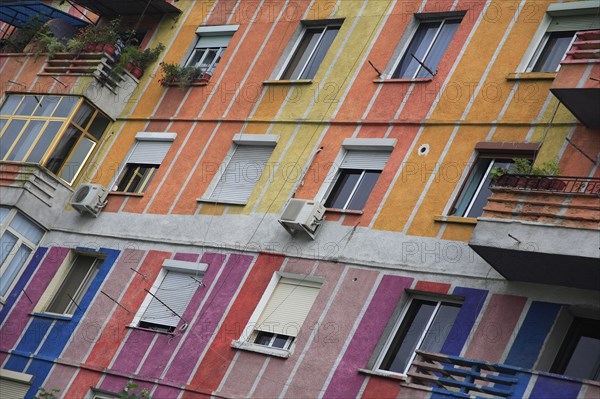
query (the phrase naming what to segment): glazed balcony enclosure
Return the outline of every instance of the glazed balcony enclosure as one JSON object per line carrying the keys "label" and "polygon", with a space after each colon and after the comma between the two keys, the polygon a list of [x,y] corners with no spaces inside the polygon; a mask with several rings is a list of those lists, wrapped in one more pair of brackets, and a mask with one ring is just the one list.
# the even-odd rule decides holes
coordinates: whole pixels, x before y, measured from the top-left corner
{"label": "glazed balcony enclosure", "polygon": [[547,284],[587,289],[600,290],[600,268],[598,264],[600,235],[600,179],[594,178],[525,176],[505,175],[505,179],[499,179],[491,189],[492,193],[468,245],[508,280]]}

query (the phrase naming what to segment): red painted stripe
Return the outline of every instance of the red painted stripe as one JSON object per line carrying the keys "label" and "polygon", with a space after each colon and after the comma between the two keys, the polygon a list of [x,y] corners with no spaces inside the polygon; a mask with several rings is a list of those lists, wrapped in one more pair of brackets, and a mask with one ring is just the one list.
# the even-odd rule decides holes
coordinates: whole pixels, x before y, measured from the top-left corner
{"label": "red painted stripe", "polygon": [[438,293],[443,294],[447,294],[449,291],[451,286],[450,284],[433,282],[427,281],[418,281],[415,286],[415,290]]}

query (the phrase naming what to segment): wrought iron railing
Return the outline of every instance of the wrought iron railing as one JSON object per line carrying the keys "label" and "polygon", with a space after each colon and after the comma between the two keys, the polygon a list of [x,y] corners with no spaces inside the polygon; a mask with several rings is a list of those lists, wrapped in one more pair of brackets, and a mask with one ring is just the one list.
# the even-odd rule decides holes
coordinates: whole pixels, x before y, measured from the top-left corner
{"label": "wrought iron railing", "polygon": [[518,175],[506,174],[493,180],[490,186],[508,188],[520,190],[543,191],[600,195],[600,178],[579,177],[569,176],[549,176],[527,175]]}
{"label": "wrought iron railing", "polygon": [[472,360],[457,357],[421,351],[417,351],[417,355],[414,360],[409,371],[406,386],[426,389],[449,397],[464,398],[512,398],[515,393],[514,386],[519,383],[522,370],[515,367]]}

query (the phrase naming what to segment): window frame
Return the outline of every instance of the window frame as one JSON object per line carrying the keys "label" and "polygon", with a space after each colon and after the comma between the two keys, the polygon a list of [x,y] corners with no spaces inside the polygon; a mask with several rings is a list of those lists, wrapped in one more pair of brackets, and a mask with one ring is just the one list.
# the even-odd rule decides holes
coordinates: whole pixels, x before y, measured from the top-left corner
{"label": "window frame", "polygon": [[[24,245],[31,250],[30,254],[22,263],[19,267],[19,271],[15,275],[12,281],[7,287],[5,295],[0,295],[0,302],[4,302],[10,295],[15,286],[18,282],[35,253],[40,244],[43,240],[47,231],[40,225],[16,208],[13,208],[5,206],[0,206],[0,208],[4,208],[9,210],[4,219],[0,225],[0,238],[4,235],[6,231],[18,238],[11,251],[0,266],[0,275],[2,277],[17,254],[19,248]],[[18,213],[29,222],[40,230],[42,233],[38,243],[34,243],[25,237],[11,226],[10,225]]]}
{"label": "window frame", "polygon": [[[464,305],[464,297],[453,295],[444,295],[427,292],[416,291],[410,289],[406,289],[407,296],[405,300],[400,303],[401,310],[395,312],[396,316],[391,319],[384,333],[380,339],[378,346],[379,349],[376,356],[371,359],[370,363],[374,372],[395,376],[406,377],[409,370],[416,355],[416,349],[418,351],[428,333],[432,323],[435,318],[442,303],[448,303]],[[382,369],[382,363],[388,354],[395,339],[401,328],[414,300],[437,302],[435,309],[422,332],[415,350],[410,356],[405,369],[403,373]]]}
{"label": "window frame", "polygon": [[[236,134],[233,138],[233,143],[212,179],[203,196],[196,200],[200,202],[220,203],[224,204],[243,205],[247,204],[258,183],[267,169],[268,169],[269,161],[273,155],[279,139],[279,135],[261,134]],[[228,166],[232,161],[239,146],[272,147],[271,153],[267,159],[259,177],[256,181],[254,187],[247,198],[242,201],[237,201],[212,197],[213,196],[221,180],[226,174]]]}
{"label": "window frame", "polygon": [[[551,367],[550,368],[550,372],[572,378],[587,380],[600,381],[597,379],[572,376],[565,374],[567,368],[575,352],[580,338],[588,335],[583,333],[591,327],[588,325],[600,325],[600,320],[591,318],[579,317],[573,317],[569,326],[558,349]],[[600,341],[600,333],[596,329],[595,331],[597,335],[596,339]],[[595,378],[600,378],[600,370],[596,370],[599,375]]]}
{"label": "window frame", "polygon": [[[81,175],[89,160],[93,158],[108,128],[113,120],[90,101],[83,96],[25,93],[9,93],[5,98],[4,102],[0,105],[0,109],[9,103],[11,97],[20,98],[10,113],[3,113],[4,124],[0,129],[0,137],[4,137],[8,132],[12,121],[23,121],[24,123],[3,156],[1,160],[16,162],[34,162],[42,166],[68,185],[73,185]],[[35,115],[36,107],[27,116],[17,113],[21,106],[26,104],[26,97],[33,97],[41,108],[44,99],[50,98],[54,100],[59,99],[53,107],[51,115]],[[12,159],[14,150],[18,148],[19,142],[28,134],[33,134],[27,130],[32,123],[41,123],[41,127],[35,134],[35,138],[30,142],[21,159]],[[50,144],[41,148],[46,148],[38,161],[28,161],[45,134],[52,131],[50,125],[60,123],[58,129],[50,139]],[[74,130],[73,137],[78,137],[74,144],[66,149],[65,158],[57,164],[58,169],[54,171],[55,167],[51,162],[58,155],[63,139],[67,139],[65,145],[69,143],[68,138],[72,127]],[[76,170],[70,171],[72,161],[80,148],[84,148],[85,140],[92,146],[80,160]],[[66,116],[57,116],[53,115],[64,101],[71,101],[72,105],[69,112]],[[104,118],[106,122],[104,129],[97,137],[90,130],[99,118]],[[76,120],[77,115],[87,106],[91,109],[91,113],[84,118],[85,126],[81,126]],[[72,174],[69,180],[65,173]]]}
{"label": "window frame", "polygon": [[[409,80],[430,79],[435,76],[439,63],[433,68],[426,64],[425,61],[441,32],[441,31],[447,20],[459,20],[459,26],[462,21],[466,13],[463,11],[454,11],[456,12],[436,13],[419,13],[413,15],[412,24],[407,28],[409,33],[401,40],[400,45],[401,51],[394,57],[389,70],[390,79],[405,79]],[[405,56],[409,56],[407,52],[411,45],[415,37],[418,30],[423,23],[430,23],[432,22],[442,22],[438,28],[432,41],[429,44],[424,59],[420,60],[435,73],[431,76],[422,78],[417,77],[420,72],[424,68],[420,65],[411,77],[406,77],[402,76],[394,77],[397,71],[400,67]],[[450,41],[454,40],[454,34]],[[444,58],[445,52],[440,61]]]}
{"label": "window frame", "polygon": [[[39,313],[60,317],[72,318],[79,308],[80,301],[85,295],[96,277],[106,258],[106,254],[99,252],[80,250],[73,250],[68,255],[63,262],[59,270],[55,275],[50,284],[49,287],[42,297],[37,308],[40,309]],[[63,313],[58,313],[48,310],[58,298],[59,293],[63,288],[66,281],[74,267],[79,256],[95,258],[94,262],[79,285],[73,298],[76,302],[70,301],[70,303]]]}
{"label": "window frame", "polygon": [[[325,20],[310,20],[300,21],[300,29],[295,40],[293,45],[287,53],[281,66],[274,80],[288,80],[292,81],[311,80],[315,77],[314,76],[310,77],[295,79],[284,79],[283,77],[286,73],[292,62],[296,56],[300,46],[305,37],[308,29],[318,28],[320,27],[324,28],[316,44],[312,50],[310,55],[307,59],[299,74],[299,78],[303,74],[319,46],[325,33],[329,27],[338,27],[338,34],[341,29],[344,21],[343,19],[329,19]],[[336,35],[326,53],[330,50],[329,49],[337,37],[337,33]],[[323,60],[322,60],[315,72],[315,76],[320,67]],[[322,58],[324,59],[326,55]]]}
{"label": "window frame", "polygon": [[[219,46],[217,54],[211,64],[211,68],[202,72],[213,75],[233,36],[241,26],[236,24],[229,25],[222,25],[200,26],[197,29],[195,33],[196,37],[195,40],[185,56],[185,61],[181,65],[186,67],[190,66],[198,66],[199,62],[193,65],[190,64],[197,50],[201,49],[204,51],[218,47],[197,47],[203,37],[228,37],[228,41],[226,46]],[[199,61],[206,57],[206,51],[202,58],[201,56]]]}
{"label": "window frame", "polygon": [[[153,331],[159,333],[164,333],[171,334],[178,329],[181,331],[187,328],[187,323],[183,320],[182,315],[178,315],[180,320],[177,325],[171,329],[170,326],[163,325],[164,329],[145,327],[140,325],[144,315],[162,284],[169,271],[192,276],[199,280],[198,285],[203,285],[203,280],[209,265],[205,263],[182,261],[171,259],[165,259],[163,263],[158,275],[150,288],[143,301],[128,327]],[[186,306],[187,308],[196,291],[194,291]],[[159,323],[152,323],[159,326]]]}

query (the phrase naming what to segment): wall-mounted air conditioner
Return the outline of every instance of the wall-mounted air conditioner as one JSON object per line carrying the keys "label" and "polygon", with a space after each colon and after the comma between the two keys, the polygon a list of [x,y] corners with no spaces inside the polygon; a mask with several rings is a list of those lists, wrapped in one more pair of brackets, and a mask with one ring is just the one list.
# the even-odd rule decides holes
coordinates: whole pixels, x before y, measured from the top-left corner
{"label": "wall-mounted air conditioner", "polygon": [[70,203],[80,214],[88,213],[96,217],[97,217],[100,212],[107,202],[108,190],[101,185],[93,184],[82,184],[77,188],[72,197]]}
{"label": "wall-mounted air conditioner", "polygon": [[290,199],[286,205],[282,214],[279,220],[280,224],[293,236],[298,231],[304,231],[313,239],[315,238],[316,232],[324,217],[325,208],[320,202],[300,199]]}

